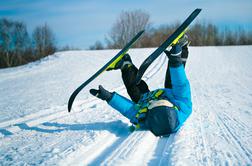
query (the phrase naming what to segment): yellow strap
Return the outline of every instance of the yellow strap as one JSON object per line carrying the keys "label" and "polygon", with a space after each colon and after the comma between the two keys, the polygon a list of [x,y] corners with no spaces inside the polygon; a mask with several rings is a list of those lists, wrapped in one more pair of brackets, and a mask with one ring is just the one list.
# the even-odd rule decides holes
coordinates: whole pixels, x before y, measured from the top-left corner
{"label": "yellow strap", "polygon": [[118,62],[122,59],[127,52],[129,50],[127,50],[124,52],[114,61],[105,69],[108,70],[106,69],[111,69],[115,68],[115,66],[117,63]]}
{"label": "yellow strap", "polygon": [[156,99],[157,98],[162,95],[164,91],[162,90],[158,90],[155,94]]}
{"label": "yellow strap", "polygon": [[140,128],[140,124],[136,124],[135,127],[135,129],[139,129]]}
{"label": "yellow strap", "polygon": [[177,38],[173,41],[171,45],[173,45],[177,44],[179,39],[183,36],[188,29],[187,27],[183,32],[181,32]]}
{"label": "yellow strap", "polygon": [[149,110],[146,108],[142,108],[144,109],[139,110],[135,117],[138,118],[139,117],[141,113],[145,113]]}
{"label": "yellow strap", "polygon": [[179,110],[177,106],[176,106],[172,107],[177,110],[178,112]]}
{"label": "yellow strap", "polygon": [[149,110],[146,108],[142,108],[144,109],[139,110],[139,113],[145,113]]}

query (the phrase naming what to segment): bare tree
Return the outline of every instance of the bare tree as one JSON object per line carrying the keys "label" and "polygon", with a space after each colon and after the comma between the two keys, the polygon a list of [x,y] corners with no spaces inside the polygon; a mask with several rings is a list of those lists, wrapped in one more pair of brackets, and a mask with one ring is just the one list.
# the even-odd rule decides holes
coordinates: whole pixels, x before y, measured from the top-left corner
{"label": "bare tree", "polygon": [[145,37],[142,41],[150,43],[151,45],[147,47],[156,47],[160,45],[166,40],[168,36],[170,36],[179,25],[178,21],[177,23],[172,24],[168,25],[163,25],[158,28],[157,29],[153,28],[149,31],[147,33],[151,34],[149,35],[149,39],[151,42],[146,41]]}
{"label": "bare tree", "polygon": [[6,19],[1,19],[0,22],[0,56],[1,54],[0,61],[0,67],[6,67],[15,66],[26,63],[25,57],[26,55],[26,51],[30,46],[30,40],[25,24],[21,22],[13,21]]}
{"label": "bare tree", "polygon": [[14,42],[14,53],[16,61],[16,63],[15,65],[23,64],[26,63],[25,56],[28,56],[26,55],[25,54],[26,50],[30,47],[30,40],[25,24],[21,22],[16,22],[14,25],[14,37],[15,35]]}
{"label": "bare tree", "polygon": [[104,49],[104,46],[103,45],[100,41],[96,41],[95,44],[89,47],[90,50],[100,50]]}
{"label": "bare tree", "polygon": [[189,32],[188,33],[191,43],[191,45],[196,46],[200,46],[204,45],[203,42],[204,44],[205,33],[205,29],[206,29],[204,24],[197,22],[199,23],[193,24],[195,25],[191,27]]}
{"label": "bare tree", "polygon": [[39,57],[43,57],[54,53],[56,49],[55,43],[55,39],[54,35],[52,31],[46,23],[45,25],[36,27],[32,35],[35,49]]}
{"label": "bare tree", "polygon": [[207,45],[211,45],[212,46],[216,44],[218,39],[217,36],[218,32],[216,27],[212,24],[208,24],[206,28],[206,34],[205,43],[203,44]]}
{"label": "bare tree", "polygon": [[[38,59],[44,56],[54,53],[56,49],[55,45],[55,41],[53,33],[47,25],[41,26],[36,28],[33,33],[34,49],[32,43],[27,30],[25,23],[18,21],[14,21],[7,19],[0,19],[0,68],[16,66],[24,64]],[[38,56],[34,56],[34,54],[37,55]]]}
{"label": "bare tree", "polygon": [[[140,10],[133,10],[135,11],[130,11],[122,12],[117,20],[113,26],[110,33],[109,34],[109,38],[107,38],[108,47],[111,48],[121,48],[135,35],[141,30],[146,29],[149,25],[149,18],[150,18],[149,14]],[[139,47],[140,47],[140,45],[136,46]]]}
{"label": "bare tree", "polygon": [[1,58],[0,56],[1,67],[10,67],[12,63],[11,62],[11,35],[10,30],[12,26],[12,22],[11,22],[6,19],[1,19],[0,22],[0,50]]}
{"label": "bare tree", "polygon": [[225,45],[236,45],[237,43],[237,33],[234,32],[227,28],[225,29],[224,44]]}

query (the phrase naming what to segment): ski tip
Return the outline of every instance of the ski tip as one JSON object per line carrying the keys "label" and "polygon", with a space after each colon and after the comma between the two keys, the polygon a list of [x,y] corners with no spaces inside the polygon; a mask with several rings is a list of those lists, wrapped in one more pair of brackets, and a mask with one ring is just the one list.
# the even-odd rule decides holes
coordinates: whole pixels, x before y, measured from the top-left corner
{"label": "ski tip", "polygon": [[202,9],[201,8],[197,8],[192,12],[191,16],[192,15],[195,17],[200,13]]}
{"label": "ski tip", "polygon": [[70,114],[71,111],[71,107],[68,103],[68,111]]}
{"label": "ski tip", "polygon": [[143,34],[145,30],[141,30],[138,34],[138,35],[142,35]]}
{"label": "ski tip", "polygon": [[70,114],[71,110],[73,101],[71,97],[70,98],[68,102],[68,111]]}
{"label": "ski tip", "polygon": [[196,8],[195,11],[200,12],[201,12],[202,9],[200,8]]}

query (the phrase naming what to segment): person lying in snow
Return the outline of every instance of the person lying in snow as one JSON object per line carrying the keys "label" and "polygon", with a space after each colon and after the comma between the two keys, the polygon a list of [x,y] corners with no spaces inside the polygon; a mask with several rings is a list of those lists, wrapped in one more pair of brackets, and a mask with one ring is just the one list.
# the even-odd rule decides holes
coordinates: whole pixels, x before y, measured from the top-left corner
{"label": "person lying in snow", "polygon": [[94,89],[90,89],[91,94],[99,98],[108,102],[108,104],[118,111],[123,115],[128,118],[133,125],[137,128],[149,129],[155,136],[166,136],[177,131],[182,125],[192,112],[192,107],[190,87],[189,82],[186,76],[184,69],[188,55],[188,39],[185,34],[178,42],[177,44],[173,45],[170,51],[166,50],[165,53],[169,58],[165,81],[165,88],[152,91],[150,91],[147,85],[143,80],[137,85],[135,81],[138,70],[134,64],[133,64],[129,54],[125,54],[124,56],[116,65],[112,70],[120,69],[122,74],[122,78],[128,93],[132,100],[132,101],[122,96],[115,92],[111,93],[105,89],[100,85],[98,90]]}

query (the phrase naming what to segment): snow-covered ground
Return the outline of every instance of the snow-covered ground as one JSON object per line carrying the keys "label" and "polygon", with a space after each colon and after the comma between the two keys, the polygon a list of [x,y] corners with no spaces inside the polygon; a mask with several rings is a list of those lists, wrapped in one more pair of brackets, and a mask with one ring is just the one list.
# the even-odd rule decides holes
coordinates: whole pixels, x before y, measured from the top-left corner
{"label": "snow-covered ground", "polygon": [[[80,51],[60,52],[41,61],[18,67],[0,70],[0,165],[154,165],[252,165],[252,50],[252,46],[235,46],[233,47],[191,47],[188,62],[186,68],[188,77],[191,84],[193,104],[193,113],[183,127],[176,133],[167,138],[157,138],[148,131],[137,131],[132,133],[128,132],[129,121],[123,117],[104,102],[92,97],[88,92],[90,88],[95,88],[100,84],[112,91],[116,91],[121,94],[127,96],[121,77],[120,71],[105,72],[81,92],[76,99],[71,113],[66,112],[68,99],[72,92],[77,87],[119,51],[117,50],[93,51]],[[163,54],[149,69],[144,78],[152,89],[163,87],[167,59]],[[137,66],[155,49],[131,49],[129,53]]]}

